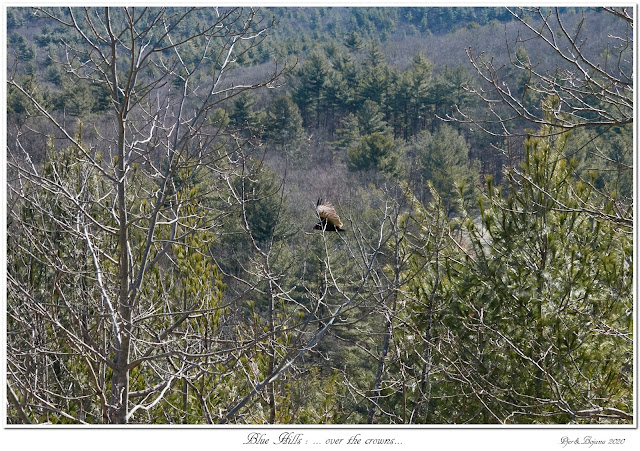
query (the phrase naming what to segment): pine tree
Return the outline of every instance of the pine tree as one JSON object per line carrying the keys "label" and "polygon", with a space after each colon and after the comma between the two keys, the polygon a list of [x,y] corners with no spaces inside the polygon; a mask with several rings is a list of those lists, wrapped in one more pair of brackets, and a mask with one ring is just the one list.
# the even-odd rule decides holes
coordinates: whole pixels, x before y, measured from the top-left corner
{"label": "pine tree", "polygon": [[464,137],[451,126],[443,124],[434,132],[423,131],[405,145],[401,151],[405,156],[406,165],[405,172],[409,178],[412,188],[418,197],[425,203],[430,195],[430,191],[427,187],[427,182],[432,183],[447,209],[452,213],[457,210],[460,191],[467,202],[475,201],[474,197],[476,181],[469,159],[469,147]]}
{"label": "pine tree", "polygon": [[261,133],[261,125],[259,115],[255,110],[254,112],[255,99],[249,92],[238,95],[232,103],[231,111],[229,112],[230,126],[234,128],[243,138],[252,138]]}
{"label": "pine tree", "polygon": [[380,107],[376,102],[369,100],[365,100],[357,115],[360,132],[364,135],[369,135],[378,132],[386,132],[386,121],[384,121],[384,114],[380,111]]}
{"label": "pine tree", "polygon": [[411,82],[411,113],[413,120],[411,124],[411,131],[413,135],[417,134],[420,130],[425,128],[428,122],[428,105],[431,91],[433,64],[419,52],[413,59],[410,72]]}
{"label": "pine tree", "polygon": [[295,149],[303,135],[302,118],[299,110],[297,106],[292,100],[290,96],[283,96],[274,100],[269,107],[266,115],[264,137],[274,143],[288,149]]}
{"label": "pine tree", "polygon": [[336,141],[333,143],[338,151],[345,151],[350,148],[355,147],[359,144],[362,137],[358,118],[353,114],[349,113],[341,122],[341,127],[336,132]]}
{"label": "pine tree", "polygon": [[317,128],[320,126],[321,119],[326,108],[325,101],[327,77],[328,77],[330,66],[324,55],[318,52],[313,52],[301,67],[299,74],[299,84],[295,93],[295,100],[300,108],[306,126],[313,125]]}
{"label": "pine tree", "polygon": [[591,186],[573,177],[574,163],[562,155],[569,134],[553,134],[551,129],[543,129],[540,137],[525,141],[525,159],[520,168],[508,171],[509,186],[503,191],[489,183],[487,196],[480,205],[481,226],[468,217],[467,224],[471,247],[463,268],[456,269],[457,308],[464,320],[466,332],[461,331],[458,336],[465,349],[476,349],[475,354],[458,356],[474,369],[475,375],[468,387],[476,392],[486,390],[485,402],[492,417],[517,422],[622,421],[630,419],[631,401],[626,368],[630,368],[630,344],[626,338],[630,330],[631,288],[629,275],[631,252],[631,237],[623,228],[581,209],[579,200],[598,196]]}
{"label": "pine tree", "polygon": [[358,52],[364,47],[364,43],[362,38],[358,32],[354,30],[347,36],[344,43],[347,48],[352,52]]}
{"label": "pine tree", "polygon": [[372,170],[393,171],[395,164],[393,152],[395,148],[395,144],[392,138],[381,132],[374,132],[374,133],[364,136],[360,143],[357,147],[348,149],[348,158],[347,162],[349,170],[353,171],[362,170]]}

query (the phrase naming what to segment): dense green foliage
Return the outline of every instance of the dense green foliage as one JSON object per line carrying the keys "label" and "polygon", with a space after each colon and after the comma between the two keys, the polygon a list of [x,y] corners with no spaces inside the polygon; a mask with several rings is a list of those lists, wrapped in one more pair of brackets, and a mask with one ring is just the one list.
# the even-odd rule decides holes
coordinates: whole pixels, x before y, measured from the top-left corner
{"label": "dense green foliage", "polygon": [[[533,121],[497,100],[475,95],[491,90],[491,83],[476,74],[465,53],[438,56],[426,43],[450,41],[482,51],[468,36],[482,35],[490,48],[505,39],[498,29],[524,30],[506,8],[265,8],[253,15],[233,10],[228,28],[206,29],[225,9],[114,9],[111,22],[141,30],[146,40],[113,52],[113,67],[97,58],[102,41],[92,49],[82,40],[95,31],[79,10],[7,8],[8,53],[7,122],[8,145],[7,378],[9,423],[111,423],[119,385],[126,381],[125,420],[131,423],[340,423],[505,424],[630,423],[633,417],[633,167],[632,123],[603,124],[596,115],[626,106],[595,91],[582,92],[586,112],[571,116],[561,96],[543,96],[521,64],[543,53],[523,44],[512,52],[516,62],[500,73],[526,109],[540,111],[544,121]],[[347,232],[313,231],[317,198],[333,203]],[[596,24],[604,11],[573,8],[558,10],[578,30],[581,16]],[[545,55],[538,66],[561,73],[562,58]],[[132,341],[125,365],[120,361],[122,328]],[[488,121],[450,120],[459,111]],[[584,58],[604,58],[606,42]],[[104,19],[103,10],[90,8],[87,17]],[[122,115],[125,92],[132,108]],[[135,63],[149,57],[137,73]]]}

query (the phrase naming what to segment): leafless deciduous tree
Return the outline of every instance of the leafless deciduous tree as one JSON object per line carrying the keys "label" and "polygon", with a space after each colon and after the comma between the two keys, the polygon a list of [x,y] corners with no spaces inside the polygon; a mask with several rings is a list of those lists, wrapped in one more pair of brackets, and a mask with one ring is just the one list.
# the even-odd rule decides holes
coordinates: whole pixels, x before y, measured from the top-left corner
{"label": "leafless deciduous tree", "polygon": [[[467,123],[503,140],[497,145],[505,154],[512,152],[501,148],[511,146],[514,139],[520,142],[524,136],[540,136],[541,132],[560,134],[569,131],[582,134],[570,151],[570,158],[581,152],[589,154],[590,171],[577,172],[578,177],[601,195],[594,201],[580,200],[578,209],[599,219],[621,225],[630,232],[633,226],[632,171],[634,94],[633,83],[634,56],[633,35],[633,11],[629,8],[602,8],[598,13],[608,25],[594,33],[584,15],[568,14],[560,8],[520,8],[508,9],[520,25],[520,31],[506,42],[511,67],[495,66],[493,58],[478,53],[470,47],[467,52],[470,61],[483,83],[484,88],[471,89],[486,107],[482,117],[459,109],[445,119]],[[546,49],[547,61],[536,61],[529,57],[528,50],[535,46]],[[607,145],[597,142],[603,135],[615,145]],[[558,212],[567,206],[556,200]],[[594,175],[600,174],[600,182],[595,182]],[[549,199],[553,199],[552,193],[545,193]]]}
{"label": "leafless deciduous tree", "polygon": [[[542,125],[551,123],[560,130],[591,126],[621,126],[633,123],[633,14],[631,8],[603,8],[604,12],[616,18],[614,22],[615,28],[602,38],[608,42],[597,41],[598,46],[607,49],[602,53],[590,46],[593,36],[588,37],[584,19],[567,24],[560,8],[522,8],[509,10],[515,19],[522,24],[522,31],[517,34],[513,48],[507,41],[511,67],[522,73],[521,87],[511,85],[505,81],[506,66],[495,67],[493,59],[468,47],[467,54],[474,68],[489,88],[472,90],[488,108],[484,117],[474,117],[458,108],[455,120],[472,123],[490,133],[500,136],[510,136],[524,133],[520,119],[533,123],[536,130]],[[525,50],[531,46],[542,46],[556,62],[552,67],[530,60]],[[544,113],[547,107],[552,113],[551,117]],[[546,108],[537,101],[545,101]],[[539,100],[530,103],[531,98]]]}
{"label": "leafless deciduous tree", "polygon": [[[243,91],[274,86],[284,69],[275,67],[268,79],[237,86],[231,78],[238,69],[236,58],[262,41],[271,24],[260,23],[254,10],[238,8],[214,9],[210,21],[198,21],[198,8],[40,8],[34,11],[73,33],[58,55],[60,65],[71,79],[99,84],[109,90],[109,118],[94,128],[100,139],[83,143],[81,127],[70,127],[11,72],[7,83],[31,102],[35,114],[49,124],[49,162],[43,167],[32,162],[20,131],[9,147],[9,156],[8,385],[12,403],[21,421],[44,421],[50,413],[57,421],[127,423],[159,403],[181,381],[195,390],[212,374],[211,365],[224,360],[213,328],[223,310],[220,275],[203,254],[212,238],[212,230],[223,213],[209,206],[206,196],[217,188],[216,183],[198,184],[205,175],[211,180],[228,169],[234,150],[244,143],[221,135],[219,104]],[[62,142],[63,152],[54,142]]]}
{"label": "leafless deciduous tree", "polygon": [[[247,259],[248,264],[235,274],[226,274],[233,280],[234,288],[229,291],[231,305],[238,300],[261,302],[263,310],[262,321],[246,337],[258,337],[248,345],[256,348],[255,359],[239,363],[238,372],[248,373],[262,362],[262,368],[254,372],[247,389],[240,392],[219,419],[219,423],[236,422],[265,422],[276,423],[299,420],[285,412],[296,410],[316,410],[317,406],[308,407],[309,400],[300,401],[301,406],[291,405],[289,391],[294,383],[285,381],[288,374],[299,375],[310,369],[302,363],[310,354],[318,355],[321,342],[333,333],[333,329],[355,322],[352,312],[367,304],[377,305],[378,301],[369,296],[378,282],[379,255],[388,243],[393,221],[390,208],[383,211],[377,221],[363,230],[351,220],[351,215],[346,215],[348,232],[341,234],[335,231],[321,230],[313,232],[312,226],[319,218],[314,218],[309,223],[304,238],[315,251],[310,255],[290,256],[286,249],[295,245],[276,239],[277,226],[264,238],[260,222],[253,219],[254,202],[273,208],[271,212],[260,210],[260,214],[269,215],[279,223],[284,215],[282,183],[265,192],[256,189],[254,183],[259,177],[255,167],[258,162],[251,162],[248,155],[242,155],[235,173],[226,178],[229,190],[230,209],[239,212],[241,228],[250,244],[252,257]],[[302,265],[313,264],[316,269],[299,271],[291,267],[300,261]],[[262,403],[269,413],[261,415],[256,403]],[[282,253],[293,262],[282,263]],[[352,267],[344,268],[345,260],[351,262]],[[297,384],[306,385],[302,378]],[[309,211],[313,211],[313,205],[309,203]],[[270,198],[276,202],[263,202]]]}

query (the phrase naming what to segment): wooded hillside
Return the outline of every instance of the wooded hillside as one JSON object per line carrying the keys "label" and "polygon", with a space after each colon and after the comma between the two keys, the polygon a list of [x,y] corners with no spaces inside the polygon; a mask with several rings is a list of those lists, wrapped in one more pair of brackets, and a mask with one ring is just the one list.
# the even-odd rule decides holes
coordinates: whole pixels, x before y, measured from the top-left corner
{"label": "wooded hillside", "polygon": [[[7,8],[7,423],[182,424],[248,423],[363,424],[616,424],[633,422],[633,16],[628,8],[413,8]],[[333,205],[345,232],[324,229],[315,209],[319,198]]]}

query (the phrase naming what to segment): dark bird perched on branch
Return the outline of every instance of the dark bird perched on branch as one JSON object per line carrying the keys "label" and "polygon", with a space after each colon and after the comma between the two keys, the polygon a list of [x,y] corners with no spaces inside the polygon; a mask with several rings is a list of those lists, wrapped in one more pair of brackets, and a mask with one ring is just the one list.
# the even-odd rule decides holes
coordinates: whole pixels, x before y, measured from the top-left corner
{"label": "dark bird perched on branch", "polygon": [[341,232],[345,231],[342,227],[343,225],[333,206],[330,204],[322,202],[322,199],[318,199],[316,206],[316,213],[320,220],[320,222],[314,226],[314,229],[330,231],[336,231]]}

